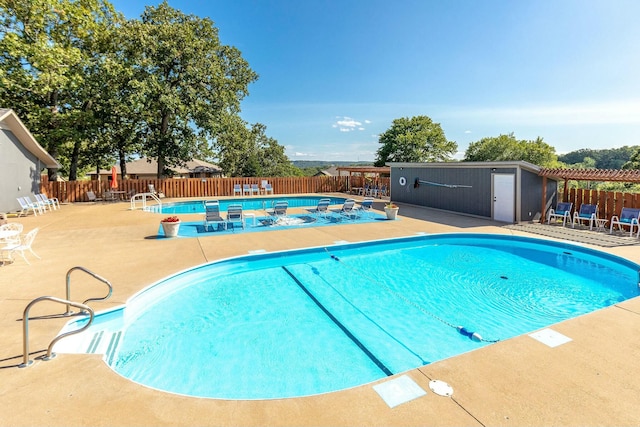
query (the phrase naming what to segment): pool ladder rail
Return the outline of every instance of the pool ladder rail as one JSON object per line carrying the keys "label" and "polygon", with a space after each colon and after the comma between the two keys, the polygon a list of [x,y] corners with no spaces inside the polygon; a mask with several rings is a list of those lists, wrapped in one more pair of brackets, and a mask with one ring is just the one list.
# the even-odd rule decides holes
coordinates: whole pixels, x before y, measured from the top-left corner
{"label": "pool ladder rail", "polygon": [[[59,298],[51,296],[41,296],[31,301],[26,307],[23,314],[23,363],[18,366],[22,368],[30,366],[33,362],[29,357],[29,311],[33,306],[42,301],[50,301],[66,305],[66,311],[62,316],[70,316],[75,313],[69,307],[75,307],[81,310],[81,313],[89,315],[89,320],[81,328],[58,335],[52,340],[47,349],[46,355],[42,357],[42,360],[49,360],[55,357],[55,353],[51,351],[57,342],[66,337],[83,332],[92,324],[94,317],[94,311],[87,303],[93,301],[102,301],[107,299],[112,295],[113,287],[109,281],[97,274],[81,266],[77,266],[69,269],[66,275],[66,299]],[[81,303],[72,301],[70,293],[71,273],[75,271],[82,271],[107,285],[108,289],[108,293],[103,297],[89,298]]]}

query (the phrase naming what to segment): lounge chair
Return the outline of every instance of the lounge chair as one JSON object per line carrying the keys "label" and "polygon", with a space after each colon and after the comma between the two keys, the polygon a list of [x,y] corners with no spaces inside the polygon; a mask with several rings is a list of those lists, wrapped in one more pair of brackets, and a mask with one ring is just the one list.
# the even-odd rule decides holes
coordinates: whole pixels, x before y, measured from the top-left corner
{"label": "lounge chair", "polygon": [[618,229],[624,231],[623,226],[630,226],[630,237],[632,236],[634,231],[634,227],[638,227],[639,229],[638,233],[640,234],[640,209],[636,208],[629,208],[623,207],[619,217],[614,215],[611,219],[610,232],[612,235],[614,227],[617,223]]}
{"label": "lounge chair", "polygon": [[260,194],[260,190],[258,184],[251,184],[251,191],[252,195],[258,195]]}
{"label": "lounge chair", "polygon": [[36,203],[40,206],[42,210],[46,212],[47,208],[49,211],[53,211],[55,208],[52,202],[48,202],[43,199],[40,194],[35,194]]}
{"label": "lounge chair", "polygon": [[31,201],[30,197],[19,197],[17,199],[21,207],[21,211],[17,216],[27,215],[29,211],[33,212],[34,216],[44,213],[40,204],[35,203]]}
{"label": "lounge chair", "polygon": [[228,229],[229,223],[233,227],[233,223],[240,223],[243,229],[245,228],[245,225],[242,205],[238,204],[233,204],[228,206],[227,211],[227,216],[226,223]]}
{"label": "lounge chair", "polygon": [[354,219],[358,217],[358,212],[355,206],[355,200],[353,199],[346,199],[342,207],[338,210],[336,212],[342,215],[349,217],[350,219]]}
{"label": "lounge chair", "polygon": [[[60,208],[60,204],[58,198],[52,197],[53,198],[48,198],[48,196],[44,193],[40,193],[40,197],[43,201],[51,206],[56,210]],[[37,194],[36,197],[38,196]]]}
{"label": "lounge chair", "polygon": [[271,215],[271,223],[273,224],[277,223],[281,219],[287,217],[288,201],[277,201],[270,210],[267,210],[267,214]]}
{"label": "lounge chair", "polygon": [[331,199],[329,198],[323,198],[318,201],[316,208],[312,209],[311,212],[312,212],[317,216],[322,216],[326,218],[327,213],[329,213],[329,207],[331,203]]}
{"label": "lounge chair", "polygon": [[240,184],[234,184],[234,196],[237,195],[242,196],[242,189]]}
{"label": "lounge chair", "polygon": [[571,211],[573,206],[573,202],[561,202],[557,204],[556,209],[551,208],[547,216],[547,223],[550,224],[552,219],[557,220],[561,218],[562,220],[563,226],[565,226],[567,222],[571,222]]}
{"label": "lounge chair", "polygon": [[590,230],[593,230],[593,228],[597,223],[597,213],[598,205],[588,204],[582,204],[580,207],[579,212],[574,212],[572,222],[572,228],[575,228],[576,223],[580,224],[583,221],[588,221]]}
{"label": "lounge chair", "polygon": [[13,263],[13,258],[12,256],[13,252],[19,252],[20,254],[27,264],[30,264],[26,257],[24,252],[28,250],[37,258],[40,259],[40,258],[33,250],[31,246],[38,232],[39,228],[34,228],[22,238],[19,244],[8,245],[4,247],[0,248],[3,254],[2,258],[4,261],[4,252],[9,252],[8,260]]}
{"label": "lounge chair", "polygon": [[249,195],[249,197],[252,193],[251,188],[249,184],[243,184],[242,189],[243,196],[245,195]]}
{"label": "lounge chair", "polygon": [[370,217],[372,212],[372,206],[374,201],[374,197],[368,196],[370,197],[365,197],[358,207],[357,210]]}
{"label": "lounge chair", "polygon": [[204,204],[205,209],[205,213],[203,222],[203,226],[206,232],[209,230],[209,224],[217,224],[217,229],[219,229],[221,225],[226,230],[226,222],[224,218],[220,214],[220,206],[218,201],[205,201]]}

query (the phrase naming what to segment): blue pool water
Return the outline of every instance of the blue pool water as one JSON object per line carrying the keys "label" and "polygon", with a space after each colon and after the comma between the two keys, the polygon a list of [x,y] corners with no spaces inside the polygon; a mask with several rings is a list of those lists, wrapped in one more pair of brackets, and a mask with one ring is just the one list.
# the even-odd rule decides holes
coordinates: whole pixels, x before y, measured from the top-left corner
{"label": "blue pool water", "polygon": [[[118,347],[104,357],[116,372],[132,380],[165,391],[194,396],[233,399],[266,399],[311,395],[352,387],[486,346],[492,342],[518,336],[640,295],[637,264],[600,252],[568,244],[510,236],[467,234],[451,234],[414,237],[238,257],[208,264],[171,276],[134,296],[116,317],[114,329],[122,332]],[[458,326],[483,338],[480,343],[459,332]]]}
{"label": "blue pool water", "polygon": [[[306,196],[302,197],[258,197],[225,199],[216,199],[212,198],[209,200],[218,200],[220,204],[220,210],[226,213],[227,207],[231,204],[241,204],[244,210],[263,210],[272,208],[276,201],[289,201],[289,208],[306,207],[315,207],[321,198],[327,198],[327,196]],[[158,213],[169,214],[184,214],[205,213],[203,200],[192,201],[165,203],[161,205],[152,206],[149,211]],[[329,197],[332,205],[342,205],[346,199],[338,197]]]}

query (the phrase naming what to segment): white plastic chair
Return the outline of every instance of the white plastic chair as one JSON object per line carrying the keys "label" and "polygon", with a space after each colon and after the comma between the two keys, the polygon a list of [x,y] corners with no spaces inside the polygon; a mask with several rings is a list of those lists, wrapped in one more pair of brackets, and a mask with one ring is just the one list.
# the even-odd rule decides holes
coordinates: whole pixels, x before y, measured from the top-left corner
{"label": "white plastic chair", "polygon": [[567,222],[572,222],[571,211],[572,211],[573,203],[571,202],[561,202],[557,204],[556,210],[550,208],[547,218],[547,223],[550,224],[552,219],[556,220],[561,218],[563,222],[563,226],[565,226]]}
{"label": "white plastic chair", "polygon": [[204,201],[205,211],[205,215],[204,219],[203,224],[205,231],[209,231],[209,224],[212,223],[217,224],[218,229],[221,224],[225,230],[226,228],[226,222],[224,218],[220,214],[220,207],[218,201]]}
{"label": "white plastic chair", "polygon": [[630,226],[630,237],[633,236],[634,227],[638,228],[638,232],[640,235],[640,209],[636,208],[629,208],[623,207],[619,216],[614,215],[611,219],[610,229],[609,231],[611,235],[613,232],[614,226],[617,225],[619,230],[623,230],[624,226]]}
{"label": "white plastic chair", "polygon": [[234,184],[234,197],[236,194],[241,196],[242,194],[242,189],[240,185],[241,184]]}
{"label": "white plastic chair", "polygon": [[369,217],[371,217],[372,211],[372,206],[374,201],[374,197],[365,197],[358,208],[358,210]]}
{"label": "white plastic chair", "polygon": [[9,261],[13,262],[12,254],[18,251],[27,264],[31,265],[30,264],[25,255],[25,251],[30,251],[36,258],[41,259],[32,249],[32,244],[40,228],[34,228],[22,238],[20,243],[16,245],[7,245],[0,250],[3,252],[3,260],[4,258],[4,252],[8,252],[9,256],[8,257]]}
{"label": "white plastic chair", "polygon": [[251,188],[249,184],[243,184],[242,189],[243,196],[245,195],[249,195],[249,197],[252,193]]}
{"label": "white plastic chair", "polygon": [[15,246],[20,244],[20,236],[23,230],[23,224],[15,222],[11,222],[1,225],[0,226],[0,244],[9,247]]}

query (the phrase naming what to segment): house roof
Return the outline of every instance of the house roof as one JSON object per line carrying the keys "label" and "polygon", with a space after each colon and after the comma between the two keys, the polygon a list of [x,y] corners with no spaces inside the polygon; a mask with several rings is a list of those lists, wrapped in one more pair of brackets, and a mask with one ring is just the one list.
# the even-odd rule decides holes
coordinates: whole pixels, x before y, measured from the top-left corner
{"label": "house roof", "polygon": [[61,166],[37,141],[15,113],[12,109],[0,109],[0,129],[6,129],[12,132],[29,152],[31,153],[48,168],[60,168]]}
{"label": "house roof", "polygon": [[[185,163],[187,165],[169,168],[177,173],[181,174],[205,172],[216,173],[222,173],[222,169],[218,166],[198,159],[194,159]],[[158,165],[156,159],[144,158],[134,160],[126,163],[127,174],[134,175],[147,175],[156,174]],[[101,169],[100,174],[110,174],[112,170]],[[120,166],[116,165],[117,174],[121,174]],[[95,171],[88,174],[91,175],[96,175]]]}

